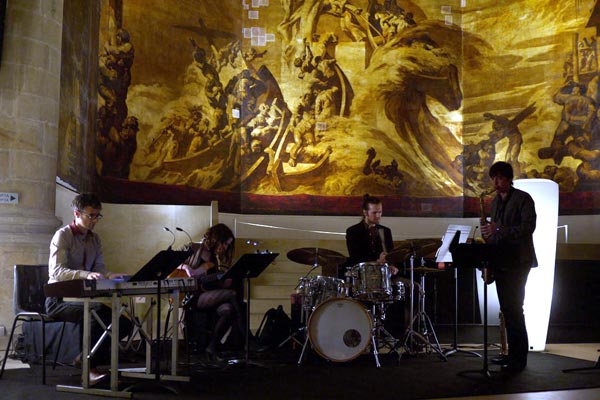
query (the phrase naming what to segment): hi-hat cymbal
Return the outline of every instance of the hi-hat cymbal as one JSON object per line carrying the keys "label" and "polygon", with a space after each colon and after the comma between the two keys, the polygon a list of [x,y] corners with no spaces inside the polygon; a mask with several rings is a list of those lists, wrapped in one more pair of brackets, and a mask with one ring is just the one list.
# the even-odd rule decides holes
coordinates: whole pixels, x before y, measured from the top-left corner
{"label": "hi-hat cymbal", "polygon": [[415,259],[426,258],[433,258],[438,249],[442,244],[440,239],[411,239],[409,240],[405,240],[401,242],[387,255],[386,260],[391,263],[400,263],[404,262],[414,255]]}
{"label": "hi-hat cymbal", "polygon": [[346,261],[346,257],[340,253],[335,251],[322,248],[300,248],[289,251],[287,254],[288,259],[301,264],[312,265],[325,265],[340,264]]}

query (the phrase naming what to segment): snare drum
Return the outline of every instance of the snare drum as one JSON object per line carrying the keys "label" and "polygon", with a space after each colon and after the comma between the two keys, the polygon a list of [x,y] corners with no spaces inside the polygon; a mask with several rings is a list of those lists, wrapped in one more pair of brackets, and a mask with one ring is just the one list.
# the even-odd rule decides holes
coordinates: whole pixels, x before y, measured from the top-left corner
{"label": "snare drum", "polygon": [[352,284],[352,293],[354,297],[364,301],[392,301],[392,290],[390,278],[391,274],[388,264],[384,263],[366,262],[354,265],[351,270]]}
{"label": "snare drum", "polygon": [[303,305],[305,309],[312,310],[326,300],[332,298],[345,297],[345,284],[343,280],[337,278],[325,276],[317,276],[315,277],[307,278],[301,283],[303,298]]}
{"label": "snare drum", "polygon": [[308,320],[308,336],[311,343],[316,352],[325,359],[336,362],[343,362],[351,360],[362,354],[371,342],[373,321],[370,315],[362,304],[355,300],[347,298],[332,298],[318,305]]}

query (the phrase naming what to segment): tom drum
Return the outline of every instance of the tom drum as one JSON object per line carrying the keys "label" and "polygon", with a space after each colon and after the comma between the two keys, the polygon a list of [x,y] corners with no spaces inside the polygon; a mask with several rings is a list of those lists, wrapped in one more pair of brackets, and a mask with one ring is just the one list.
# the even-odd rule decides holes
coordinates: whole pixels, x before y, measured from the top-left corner
{"label": "tom drum", "polygon": [[351,270],[352,284],[352,297],[365,301],[391,301],[393,292],[390,279],[391,273],[388,264],[384,263],[366,262],[354,265]]}
{"label": "tom drum", "polygon": [[299,287],[303,296],[303,305],[306,309],[311,310],[326,300],[332,298],[345,297],[345,284],[343,280],[337,278],[325,276],[314,276],[316,277],[306,278]]}

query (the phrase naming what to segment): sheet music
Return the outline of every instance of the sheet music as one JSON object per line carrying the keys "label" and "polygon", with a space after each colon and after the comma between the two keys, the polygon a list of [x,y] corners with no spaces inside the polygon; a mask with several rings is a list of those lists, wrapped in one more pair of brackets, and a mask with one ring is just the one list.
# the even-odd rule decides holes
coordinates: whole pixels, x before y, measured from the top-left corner
{"label": "sheet music", "polygon": [[460,225],[450,224],[442,240],[442,245],[438,251],[436,262],[452,262],[452,256],[449,250],[450,244],[456,232],[460,231],[459,243],[466,243],[471,234],[473,227],[469,225]]}

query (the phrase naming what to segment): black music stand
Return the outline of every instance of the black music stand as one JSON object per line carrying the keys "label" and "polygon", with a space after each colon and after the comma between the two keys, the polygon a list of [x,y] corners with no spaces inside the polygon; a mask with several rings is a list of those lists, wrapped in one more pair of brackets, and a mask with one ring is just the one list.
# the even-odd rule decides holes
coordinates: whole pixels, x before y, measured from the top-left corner
{"label": "black music stand", "polygon": [[169,249],[160,251],[149,261],[133,275],[127,279],[128,282],[151,281],[165,279],[186,259],[192,254],[192,250],[182,251],[177,251]]}
{"label": "black music stand", "polygon": [[[158,253],[136,273],[128,279],[129,282],[148,281],[157,281],[156,293],[157,299],[157,315],[156,319],[157,329],[157,336],[156,340],[154,373],[155,377],[153,385],[143,384],[135,384],[127,388],[126,391],[138,391],[139,388],[145,391],[153,391],[157,389],[165,389],[177,395],[177,391],[173,388],[162,384],[160,378],[161,335],[160,331],[161,327],[161,318],[160,314],[161,310],[161,281],[166,278],[184,261],[194,252],[192,250],[180,251],[176,251],[169,248]],[[172,346],[177,346],[177,343],[172,343]]]}
{"label": "black music stand", "polygon": [[[488,244],[470,243],[472,244],[459,243],[460,231],[457,231],[450,245],[449,249],[452,255],[454,266],[456,268],[489,268],[490,261],[495,260],[496,246]],[[487,283],[484,286],[483,322],[484,326],[483,351],[483,367],[481,370],[465,371],[459,373],[459,375],[467,374],[472,372],[481,373],[487,377],[491,377],[491,372],[488,367],[488,327],[487,323],[488,319],[487,308]]]}
{"label": "black music stand", "polygon": [[[582,367],[567,369],[563,369],[562,371],[563,373],[578,372],[587,371],[600,370],[600,355],[595,365],[591,367]],[[600,352],[600,348],[598,351]]]}
{"label": "black music stand", "polygon": [[250,315],[250,279],[258,277],[266,267],[272,263],[279,253],[249,253],[241,256],[235,264],[220,278],[221,280],[230,279],[245,279],[246,283],[246,316],[245,349],[245,358],[229,360],[227,364],[232,365],[260,366],[261,365],[250,361],[249,352]]}
{"label": "black music stand", "polygon": [[445,263],[449,267],[453,268],[454,278],[454,310],[453,343],[451,348],[444,351],[444,355],[447,356],[457,353],[463,353],[475,356],[482,357],[478,352],[461,349],[458,345],[458,278],[458,270],[452,263],[453,260],[451,256],[449,248],[458,230],[458,242],[465,243],[469,238],[471,230],[471,226],[465,225],[454,225],[450,224],[443,238],[442,245],[438,251],[436,261]]}

